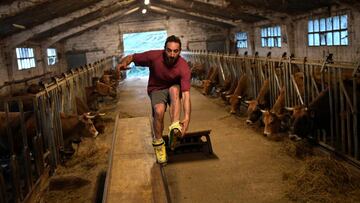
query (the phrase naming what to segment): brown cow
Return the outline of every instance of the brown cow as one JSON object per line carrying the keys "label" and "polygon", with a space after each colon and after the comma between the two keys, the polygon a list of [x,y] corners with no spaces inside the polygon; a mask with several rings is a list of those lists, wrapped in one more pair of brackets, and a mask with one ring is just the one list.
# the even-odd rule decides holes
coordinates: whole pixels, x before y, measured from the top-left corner
{"label": "brown cow", "polygon": [[203,79],[206,72],[205,67],[203,64],[199,63],[196,63],[191,66],[191,74],[193,78],[196,78],[200,80]]}
{"label": "brown cow", "polygon": [[71,144],[74,140],[80,140],[80,136],[89,137],[87,136],[96,137],[98,134],[98,132],[90,119],[94,117],[90,117],[88,114],[78,115],[66,115],[62,112],[60,115],[62,125],[62,129],[64,141],[64,148],[68,148],[72,149]]}
{"label": "brown cow", "polygon": [[[91,120],[94,117],[87,114],[77,115],[76,114],[66,115],[61,111],[60,115],[64,145],[64,150],[67,152],[72,154],[75,151],[72,147],[72,142],[76,142],[80,140],[82,136],[87,137],[97,137],[98,133]],[[25,123],[27,136],[30,138],[34,137],[36,134],[36,118],[34,113]]]}
{"label": "brown cow", "polygon": [[102,96],[110,96],[114,98],[115,98],[117,94],[115,89],[109,85],[106,84],[102,82],[98,81],[97,83],[96,81],[96,87],[95,85],[96,92],[100,94]]}
{"label": "brown cow", "polygon": [[[289,135],[290,139],[299,140],[305,138],[309,138],[312,140],[316,140],[314,136],[310,135],[318,130],[324,130],[326,136],[330,135],[330,123],[331,116],[330,109],[330,103],[329,99],[330,97],[330,93],[334,93],[330,86],[328,87],[320,93],[307,107],[303,106],[299,106],[294,108],[288,109],[293,111],[291,121],[291,126]],[[350,99],[354,97],[352,83],[345,82],[344,85]],[[357,90],[355,97],[357,97],[357,106],[360,106],[360,92]],[[360,126],[360,115],[358,112],[357,117],[357,126]],[[341,112],[340,115],[335,115],[340,117],[340,119],[347,119],[345,118],[341,118]],[[351,118],[348,122],[352,122]]]}
{"label": "brown cow", "polygon": [[261,87],[258,95],[256,99],[255,100],[247,101],[245,102],[249,104],[247,112],[248,117],[246,121],[247,124],[253,124],[260,118],[262,114],[261,110],[265,110],[270,108],[270,94],[269,81],[268,79],[264,81]]}
{"label": "brown cow", "polygon": [[[81,116],[73,115],[67,115],[67,116],[63,113],[61,113],[60,116],[62,127],[63,136],[64,142],[64,147],[69,150],[73,150],[71,144],[74,140],[80,140],[80,136],[90,136],[95,137],[98,135],[98,131],[96,130],[91,120],[92,117],[87,114],[79,115]],[[19,153],[23,145],[23,141],[21,136],[20,113],[18,112],[9,113],[9,122],[11,126],[14,143],[14,149],[15,153]],[[37,135],[36,118],[35,114],[32,112],[25,112],[24,115],[25,126],[28,143],[29,148],[32,149],[32,138]],[[7,151],[8,153],[9,149],[6,133],[6,126],[0,125],[0,135],[1,140],[0,149],[1,152]],[[5,113],[1,112],[0,114],[0,118],[3,122],[5,119]],[[6,146],[3,148],[5,142]]]}
{"label": "brown cow", "polygon": [[219,87],[218,88],[216,92],[220,94],[221,97],[225,100],[226,100],[226,96],[225,94],[231,87],[233,79],[231,77],[227,77],[229,78],[226,78],[223,85]]}
{"label": "brown cow", "polygon": [[308,135],[312,132],[317,129],[325,129],[327,136],[330,132],[330,120],[331,116],[330,114],[329,95],[329,87],[323,91],[310,103],[308,107],[302,106],[298,106],[287,110],[292,110],[293,112],[291,119],[291,125],[289,137],[296,140],[300,140]]}
{"label": "brown cow", "polygon": [[262,111],[263,113],[263,119],[265,126],[264,131],[264,135],[266,136],[270,136],[279,132],[282,130],[282,123],[284,123],[286,116],[285,111],[286,113],[285,106],[285,87],[281,87],[280,93],[274,105],[270,111],[268,110]]}
{"label": "brown cow", "polygon": [[239,79],[238,81],[238,79],[234,79],[231,81],[230,88],[228,90],[221,92],[221,96],[224,101],[229,102],[231,96],[235,91],[236,88],[238,84]]}
{"label": "brown cow", "polygon": [[246,98],[244,97],[246,96],[248,89],[248,76],[245,74],[243,74],[240,78],[238,82],[237,86],[233,94],[231,95],[230,100],[231,108],[230,112],[231,114],[235,114],[240,104],[240,99]]}
{"label": "brown cow", "polygon": [[99,81],[94,81],[94,86],[86,87],[85,88],[85,92],[87,105],[90,109],[95,110],[99,109],[98,108],[97,99],[101,96],[110,96],[114,98],[117,96],[116,89]]}
{"label": "brown cow", "polygon": [[[99,133],[104,133],[105,129],[105,125],[103,120],[102,117],[102,116],[106,115],[104,113],[100,113],[96,112],[97,113],[89,113],[94,116],[93,121],[94,125],[96,129]],[[88,106],[78,97],[75,97],[77,109],[77,114],[80,115],[86,114],[86,113],[90,112],[90,110]]]}
{"label": "brown cow", "polygon": [[211,67],[209,71],[208,76],[206,80],[203,80],[203,89],[202,94],[206,95],[210,94],[211,89],[213,88],[218,81],[218,71],[215,67]]}
{"label": "brown cow", "polygon": [[116,89],[116,88],[118,84],[118,80],[114,79],[112,75],[107,74],[103,74],[100,79],[100,82],[104,83]]}
{"label": "brown cow", "polygon": [[[16,143],[22,143],[22,141],[21,136],[19,136],[21,132],[21,113],[19,112],[8,112],[8,116],[6,118],[6,113],[4,112],[0,112],[0,156],[5,155],[10,153],[10,144],[8,138],[7,131],[7,127],[9,127],[13,136],[13,143],[14,151],[16,152],[20,152],[20,146]],[[32,116],[32,113],[27,112],[23,114],[24,116],[24,121],[28,119],[28,118]],[[6,120],[7,118],[8,124],[7,126]]]}

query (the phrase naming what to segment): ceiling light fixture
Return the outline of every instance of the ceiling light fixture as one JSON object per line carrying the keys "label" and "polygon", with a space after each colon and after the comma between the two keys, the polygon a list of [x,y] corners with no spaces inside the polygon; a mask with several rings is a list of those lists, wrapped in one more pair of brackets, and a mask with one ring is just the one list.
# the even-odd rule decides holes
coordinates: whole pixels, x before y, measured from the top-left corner
{"label": "ceiling light fixture", "polygon": [[142,14],[145,14],[147,11],[148,10],[144,8],[143,10],[142,8]]}
{"label": "ceiling light fixture", "polygon": [[150,3],[150,0],[144,0],[144,4],[147,5]]}

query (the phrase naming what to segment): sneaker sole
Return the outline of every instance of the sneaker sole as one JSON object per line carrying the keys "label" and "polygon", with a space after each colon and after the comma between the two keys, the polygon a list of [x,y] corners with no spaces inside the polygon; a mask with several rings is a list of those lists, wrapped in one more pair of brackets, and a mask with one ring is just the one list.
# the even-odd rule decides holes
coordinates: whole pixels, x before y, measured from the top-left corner
{"label": "sneaker sole", "polygon": [[169,146],[172,151],[175,149],[178,139],[180,132],[178,129],[174,129],[173,128],[172,133],[170,133]]}

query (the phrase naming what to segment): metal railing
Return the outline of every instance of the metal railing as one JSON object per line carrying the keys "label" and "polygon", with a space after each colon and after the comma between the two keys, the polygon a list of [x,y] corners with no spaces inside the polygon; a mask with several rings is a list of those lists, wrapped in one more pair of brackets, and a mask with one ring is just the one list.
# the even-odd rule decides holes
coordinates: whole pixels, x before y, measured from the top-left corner
{"label": "metal railing", "polygon": [[[360,165],[359,134],[359,114],[358,112],[360,96],[359,90],[360,80],[360,63],[333,61],[332,54],[321,60],[307,60],[307,58],[300,58],[288,57],[284,54],[280,57],[271,57],[271,52],[265,57],[261,57],[256,54],[254,56],[221,54],[204,51],[183,52],[182,56],[193,63],[203,63],[207,71],[212,67],[216,67],[222,77],[230,77],[236,80],[243,74],[248,74],[250,80],[249,99],[256,97],[263,82],[266,78],[270,80],[270,104],[273,105],[279,93],[280,88],[285,87],[285,103],[286,107],[307,106],[323,91],[327,88],[331,89],[329,96],[329,102],[331,118],[329,124],[331,131],[330,135],[326,135],[322,132],[313,132],[318,134],[319,143],[324,146],[341,154]],[[218,85],[224,85],[221,79]]]}
{"label": "metal railing", "polygon": [[[3,104],[4,109],[0,116],[5,125],[1,125],[2,129],[0,137],[0,159],[1,163],[0,172],[0,202],[22,202],[27,200],[32,194],[33,189],[38,186],[42,179],[53,172],[62,160],[60,152],[64,149],[64,142],[61,124],[60,112],[77,114],[76,108],[75,97],[80,97],[85,100],[85,87],[92,85],[92,78],[101,76],[104,70],[112,67],[112,62],[111,58],[107,58],[70,71],[54,78],[51,82],[44,84],[44,90],[35,94],[15,97],[7,97],[0,99]],[[31,110],[27,109],[30,104]],[[17,112],[12,112],[15,108]]]}

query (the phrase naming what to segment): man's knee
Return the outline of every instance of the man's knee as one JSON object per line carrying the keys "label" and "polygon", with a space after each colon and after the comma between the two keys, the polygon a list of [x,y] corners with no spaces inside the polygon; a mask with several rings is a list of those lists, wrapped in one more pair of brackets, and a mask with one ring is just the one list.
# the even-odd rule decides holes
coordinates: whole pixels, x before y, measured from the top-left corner
{"label": "man's knee", "polygon": [[165,105],[163,104],[157,104],[153,107],[154,113],[154,117],[162,119],[164,117],[165,111]]}
{"label": "man's knee", "polygon": [[174,85],[169,88],[169,93],[172,95],[179,95],[180,91],[180,86],[178,85]]}
{"label": "man's knee", "polygon": [[170,87],[169,90],[170,98],[174,99],[178,99],[180,95],[180,86],[178,85],[174,85]]}

